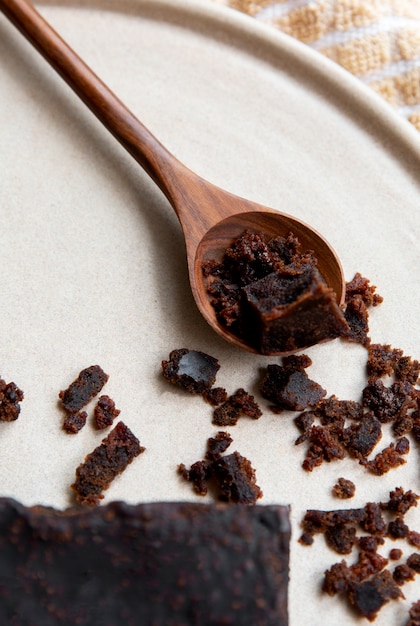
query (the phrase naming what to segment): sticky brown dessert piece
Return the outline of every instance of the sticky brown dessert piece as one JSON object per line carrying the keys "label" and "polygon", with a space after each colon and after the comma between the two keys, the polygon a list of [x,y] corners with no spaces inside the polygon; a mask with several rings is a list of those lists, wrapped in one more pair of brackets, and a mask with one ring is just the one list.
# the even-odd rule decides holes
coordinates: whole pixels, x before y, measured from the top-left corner
{"label": "sticky brown dessert piece", "polygon": [[288,590],[290,529],[289,510],[287,506],[260,506],[256,507],[172,502],[131,505],[119,501],[92,509],[80,507],[60,511],[42,506],[26,507],[11,499],[1,498],[0,506],[0,623],[35,624],[45,626],[67,624],[115,626],[121,624],[157,624],[168,626],[179,624],[246,624],[270,626],[288,626],[287,594]]}
{"label": "sticky brown dessert piece", "polygon": [[417,600],[419,601],[413,603],[409,611],[409,620],[406,625],[407,626],[420,626],[420,600]]}
{"label": "sticky brown dessert piece", "polygon": [[367,348],[371,342],[369,335],[369,314],[368,309],[372,306],[377,306],[383,301],[383,297],[376,293],[376,286],[371,285],[369,280],[361,275],[360,273],[356,273],[352,280],[346,283],[345,309],[344,316],[349,328],[348,332],[344,333],[349,341],[360,343]]}
{"label": "sticky brown dessert piece", "polygon": [[99,429],[104,429],[112,425],[114,421],[120,413],[120,409],[116,409],[115,403],[113,399],[106,395],[102,395],[98,400],[94,410],[94,415],[96,422],[96,427]]}
{"label": "sticky brown dessert piece", "polygon": [[386,503],[381,503],[381,508],[384,510],[403,515],[413,507],[417,507],[420,496],[411,490],[405,491],[402,487],[398,487],[389,493],[389,499]]}
{"label": "sticky brown dessert piece", "polygon": [[24,397],[23,391],[13,382],[6,383],[6,381],[0,378],[0,421],[10,422],[18,419],[21,410],[20,403]]}
{"label": "sticky brown dessert piece", "polygon": [[217,406],[225,402],[228,398],[228,394],[225,388],[221,387],[213,387],[207,391],[203,392],[203,397],[207,402],[213,406]]}
{"label": "sticky brown dessert piece", "polygon": [[247,323],[253,330],[253,338],[259,351],[263,354],[271,354],[279,352],[292,352],[318,343],[336,338],[347,332],[348,326],[341,309],[337,305],[335,293],[329,288],[316,268],[308,265],[300,274],[283,272],[272,273],[257,281],[250,284],[243,288],[246,306]]}
{"label": "sticky brown dessert piece", "polygon": [[202,394],[209,391],[215,382],[217,373],[220,367],[219,363],[217,359],[205,353],[199,351],[184,348],[171,351],[168,361],[162,360],[162,373],[165,379],[171,383],[195,394]]}
{"label": "sticky brown dessert piece", "polygon": [[70,487],[75,493],[76,500],[79,504],[93,506],[98,505],[100,501],[104,497],[102,492],[107,489],[115,478],[125,470],[135,457],[144,452],[145,448],[141,446],[139,441],[131,431],[123,422],[119,422],[95,450],[86,457],[84,462],[76,468],[76,481]]}
{"label": "sticky brown dessert piece", "polygon": [[304,369],[311,364],[311,360],[306,355],[302,355],[299,359],[296,357],[284,357],[281,365],[273,364],[269,364],[266,369],[263,379],[260,386],[260,390],[263,397],[271,401],[274,405],[273,409],[277,412],[284,410],[302,411],[308,407],[317,405],[327,392],[317,383],[309,378]]}
{"label": "sticky brown dessert piece", "polygon": [[59,397],[64,409],[68,413],[77,413],[91,401],[101,390],[108,380],[109,376],[105,373],[99,365],[93,365],[82,370],[77,377],[66,390],[59,392]]}
{"label": "sticky brown dessert piece", "polygon": [[198,495],[207,495],[209,483],[213,486],[219,500],[225,501],[237,504],[253,504],[263,495],[261,489],[256,483],[256,474],[249,460],[236,451],[231,454],[223,456],[222,455],[233,441],[229,433],[220,430],[214,438],[209,438],[207,444],[207,451],[204,460],[195,462],[188,470],[184,464],[178,465],[178,471],[183,478],[192,483],[195,491]]}
{"label": "sticky brown dessert piece", "polygon": [[80,411],[76,413],[70,413],[66,414],[63,424],[63,428],[67,433],[71,434],[75,434],[79,432],[83,428],[86,423],[87,419],[87,411]]}
{"label": "sticky brown dessert piece", "polygon": [[241,416],[245,415],[250,417],[253,419],[257,419],[262,416],[262,412],[255,400],[254,396],[245,391],[243,388],[239,388],[236,392],[227,398],[225,402],[216,408],[213,413],[213,424],[220,426],[230,426],[235,425]]}
{"label": "sticky brown dessert piece", "polygon": [[332,492],[334,496],[340,499],[348,499],[354,497],[356,489],[355,484],[351,480],[340,477],[337,482],[332,488]]}
{"label": "sticky brown dessert piece", "polygon": [[406,564],[401,564],[396,566],[392,574],[395,581],[399,586],[403,586],[407,582],[412,582],[415,578],[415,572]]}
{"label": "sticky brown dessert piece", "polygon": [[336,296],[326,284],[316,266],[316,260],[310,250],[302,254],[300,242],[291,232],[287,238],[277,237],[267,241],[262,233],[247,230],[227,248],[221,263],[209,259],[202,265],[210,300],[219,321],[235,334],[243,338],[263,354],[271,354],[281,352],[292,352],[339,336],[349,330],[343,314],[336,301]]}
{"label": "sticky brown dessert piece", "polygon": [[348,591],[348,597],[351,603],[358,612],[370,621],[376,619],[378,613],[383,606],[391,600],[395,600],[404,597],[396,582],[394,580],[390,571],[386,569],[366,580],[360,583],[350,583]]}
{"label": "sticky brown dessert piece", "polygon": [[360,463],[372,473],[376,475],[380,476],[390,471],[391,469],[396,468],[406,463],[406,460],[403,456],[409,453],[409,441],[406,437],[402,437],[395,444],[392,442],[371,460],[361,459]]}

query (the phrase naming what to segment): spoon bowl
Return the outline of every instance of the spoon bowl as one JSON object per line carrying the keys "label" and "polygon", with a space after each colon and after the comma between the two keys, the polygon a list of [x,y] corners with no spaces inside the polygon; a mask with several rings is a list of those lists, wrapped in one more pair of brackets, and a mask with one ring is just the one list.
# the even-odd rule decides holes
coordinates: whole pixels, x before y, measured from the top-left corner
{"label": "spoon bowl", "polygon": [[205,180],[184,165],[168,151],[84,62],[45,20],[28,0],[0,0],[0,10],[36,48],[103,124],[151,177],[166,197],[175,211],[183,228],[191,289],[199,310],[213,329],[226,340],[238,347],[253,352],[258,352],[255,348],[232,333],[219,322],[208,296],[202,269],[203,262],[210,259],[221,260],[225,250],[247,229],[264,233],[266,237],[286,236],[291,232],[299,239],[303,250],[312,250],[317,259],[319,271],[327,284],[334,292],[339,305],[344,302],[345,282],[341,265],[337,255],[324,238],[308,225],[296,218],[263,206],[230,193]]}

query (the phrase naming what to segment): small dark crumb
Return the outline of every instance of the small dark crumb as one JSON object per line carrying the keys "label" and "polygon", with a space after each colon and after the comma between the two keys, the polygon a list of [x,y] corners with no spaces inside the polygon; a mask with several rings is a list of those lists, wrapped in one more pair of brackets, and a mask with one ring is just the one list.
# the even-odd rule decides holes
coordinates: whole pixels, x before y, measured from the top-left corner
{"label": "small dark crumb", "polygon": [[380,295],[376,294],[376,287],[371,285],[369,280],[363,277],[360,273],[356,273],[352,280],[346,284],[346,298],[345,296],[346,307],[344,315],[350,329],[347,335],[347,339],[353,342],[360,343],[366,347],[368,347],[371,341],[369,335],[369,316],[368,309],[372,306],[376,306],[384,300]]}
{"label": "small dark crumb", "polygon": [[359,273],[356,273],[351,281],[346,284],[346,298],[349,299],[357,295],[361,296],[364,303],[367,307],[376,306],[383,302],[383,297],[376,293],[376,286],[370,284],[370,281]]}
{"label": "small dark crumb", "polygon": [[98,505],[103,496],[102,492],[108,488],[113,480],[126,469],[133,459],[145,450],[131,431],[123,422],[119,422],[109,434],[93,452],[86,456],[84,463],[80,464],[76,470],[76,482],[70,487],[75,493],[76,501],[80,504],[93,506]]}
{"label": "small dark crumb", "polygon": [[405,564],[401,564],[396,566],[393,572],[393,577],[397,584],[400,586],[404,585],[407,582],[413,581],[415,578],[415,574],[413,570],[409,566]]}
{"label": "small dark crumb", "polygon": [[308,407],[317,405],[327,392],[317,383],[308,377],[304,369],[311,364],[311,360],[305,354],[300,357],[284,357],[282,366],[275,364],[268,365],[263,379],[261,385],[261,392],[263,397],[274,403],[274,409],[278,412],[283,410],[302,411]]}
{"label": "small dark crumb", "polygon": [[418,574],[420,574],[420,554],[416,553],[412,553],[408,558],[407,561],[407,565]]}
{"label": "small dark crumb", "polygon": [[403,457],[403,455],[407,454],[409,450],[409,443],[407,438],[403,437],[394,444],[393,442],[387,447],[376,455],[373,460],[360,459],[360,463],[372,473],[378,476],[380,476],[390,471],[390,470],[400,466],[406,463],[406,461]]}
{"label": "small dark crumb", "polygon": [[414,393],[414,388],[409,382],[395,382],[389,387],[384,385],[382,381],[379,379],[364,388],[362,393],[363,397],[363,405],[372,411],[379,420],[383,423],[391,422],[399,419],[404,416],[404,410],[407,403],[412,397]]}
{"label": "small dark crumb", "polygon": [[332,492],[334,496],[340,499],[348,499],[354,497],[356,489],[355,484],[350,480],[340,477],[337,482],[332,488]]}
{"label": "small dark crumb", "polygon": [[404,515],[411,507],[416,507],[420,496],[413,492],[412,490],[406,491],[401,487],[399,487],[394,490],[390,492],[390,498],[388,502],[380,504],[384,510],[387,510]]}
{"label": "small dark crumb", "polygon": [[96,427],[99,429],[104,429],[112,425],[115,418],[120,414],[120,410],[116,409],[114,401],[108,395],[104,395],[99,398],[94,410],[94,415],[96,422]]}
{"label": "small dark crumb", "polygon": [[404,597],[396,582],[394,580],[390,571],[386,569],[368,579],[360,583],[353,583],[349,585],[348,596],[351,604],[365,617],[371,622],[375,619],[379,611],[388,601]]}
{"label": "small dark crumb", "polygon": [[7,383],[2,379],[0,377],[0,421],[10,422],[16,420],[20,413],[21,408],[19,403],[23,400],[24,394],[22,390],[20,390],[14,382]]}
{"label": "small dark crumb", "polygon": [[409,529],[408,525],[404,521],[402,517],[397,517],[396,519],[389,522],[388,526],[388,530],[387,535],[393,539],[404,539],[408,537]]}
{"label": "small dark crumb", "polygon": [[407,560],[407,565],[417,573],[415,574],[420,574],[420,555],[415,552],[413,553],[415,554],[410,554],[410,555]]}
{"label": "small dark crumb", "polygon": [[194,394],[202,394],[209,391],[215,382],[217,373],[220,367],[219,363],[217,359],[203,352],[183,348],[174,350],[170,353],[168,361],[162,360],[162,371],[164,378],[171,383],[180,387]]}
{"label": "small dark crumb", "polygon": [[403,555],[403,551],[402,550],[397,548],[394,548],[390,550],[389,554],[389,558],[394,561],[400,560],[401,559]]}
{"label": "small dark crumb", "polygon": [[213,413],[213,424],[220,426],[230,426],[235,425],[241,416],[246,415],[254,419],[258,419],[263,414],[253,396],[247,392],[243,388],[239,388],[235,393],[228,397],[226,401],[215,409]]}
{"label": "small dark crumb", "polygon": [[339,554],[351,554],[353,547],[356,542],[356,528],[352,526],[348,526],[345,524],[336,524],[336,525],[329,527],[325,530],[325,539],[329,547]]}
{"label": "small dark crumb", "polygon": [[413,603],[410,609],[409,614],[409,618],[410,618],[406,625],[407,626],[420,626],[420,600],[416,601],[418,602]]}
{"label": "small dark crumb", "polygon": [[203,396],[206,401],[213,406],[217,406],[223,403],[227,400],[228,396],[226,389],[222,387],[213,387],[205,392],[204,391]]}
{"label": "small dark crumb", "polygon": [[369,345],[368,352],[367,371],[370,379],[373,381],[386,375],[390,376],[394,373],[394,369],[397,362],[403,355],[403,351],[399,349],[395,349],[387,344],[380,344],[377,343]]}
{"label": "small dark crumb", "polygon": [[200,495],[206,495],[209,482],[215,487],[219,500],[240,504],[254,504],[263,494],[256,482],[255,471],[252,467],[250,461],[237,452],[224,456],[222,456],[233,440],[228,433],[221,431],[213,438],[209,438],[207,444],[207,451],[204,460],[195,462],[188,471],[184,464],[178,465],[178,471],[185,480],[192,482],[194,490]]}
{"label": "small dark crumb", "polygon": [[63,428],[67,433],[71,434],[75,434],[79,432],[83,427],[86,423],[87,419],[87,413],[84,411],[80,411],[76,413],[70,413],[66,414],[63,424]]}
{"label": "small dark crumb", "polygon": [[408,534],[407,541],[408,539],[409,544],[415,547],[420,549],[420,532],[412,530],[410,530]]}
{"label": "small dark crumb", "polygon": [[59,397],[66,412],[69,413],[77,413],[94,397],[99,393],[107,381],[109,377],[102,369],[99,365],[93,365],[81,371],[77,377],[66,390],[59,392]]}

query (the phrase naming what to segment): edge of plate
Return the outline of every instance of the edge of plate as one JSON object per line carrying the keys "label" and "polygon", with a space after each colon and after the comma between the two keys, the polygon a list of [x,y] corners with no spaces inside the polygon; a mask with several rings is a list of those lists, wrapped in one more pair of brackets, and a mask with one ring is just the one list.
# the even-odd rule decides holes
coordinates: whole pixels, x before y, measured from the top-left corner
{"label": "edge of plate", "polygon": [[329,93],[337,95],[350,106],[354,116],[364,120],[366,126],[370,127],[371,133],[382,141],[388,149],[399,152],[398,156],[402,158],[401,148],[410,151],[409,159],[403,159],[413,172],[418,172],[412,159],[417,159],[420,165],[420,134],[409,121],[400,116],[383,98],[349,72],[331,60],[301,42],[269,25],[259,22],[254,18],[225,5],[212,3],[208,0],[130,0],[36,0],[37,6],[75,7],[89,9],[97,8],[137,14],[145,11],[151,16],[159,17],[164,20],[175,19],[179,23],[188,26],[187,19],[214,25],[215,36],[232,34],[243,39],[247,50],[263,58],[271,58],[274,53],[287,56],[302,67],[311,72],[311,76],[322,82]]}

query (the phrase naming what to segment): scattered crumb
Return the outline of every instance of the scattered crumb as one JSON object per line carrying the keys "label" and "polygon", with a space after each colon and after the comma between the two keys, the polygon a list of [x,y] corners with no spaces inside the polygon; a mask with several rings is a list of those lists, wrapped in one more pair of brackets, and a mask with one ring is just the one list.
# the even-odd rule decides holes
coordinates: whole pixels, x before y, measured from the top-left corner
{"label": "scattered crumb", "polygon": [[108,395],[104,395],[99,398],[94,410],[94,416],[96,421],[96,425],[97,429],[104,429],[112,425],[114,420],[117,418],[120,413],[120,410],[116,409],[114,400],[107,396]]}
{"label": "scattered crumb", "polygon": [[332,494],[336,497],[340,499],[348,499],[354,497],[356,489],[355,484],[350,480],[340,477],[337,482],[332,489]]}
{"label": "scattered crumb", "polygon": [[21,410],[20,403],[24,399],[24,394],[22,390],[20,390],[14,382],[7,383],[2,379],[0,377],[0,421],[10,422],[18,419]]}
{"label": "scattered crumb", "polygon": [[215,383],[217,373],[220,367],[219,363],[217,359],[202,352],[184,348],[173,350],[169,356],[169,360],[162,360],[162,373],[165,379],[171,383],[195,394],[202,394],[207,393]]}
{"label": "scattered crumb", "polygon": [[228,397],[226,401],[215,409],[213,413],[213,424],[220,426],[230,426],[235,425],[241,416],[245,415],[257,420],[262,414],[262,412],[254,398],[254,396],[245,391],[243,388],[239,388],[235,393]]}
{"label": "scattered crumb", "polygon": [[75,492],[76,500],[79,504],[94,506],[99,504],[100,500],[104,497],[102,492],[108,488],[113,480],[126,469],[135,457],[142,453],[145,449],[131,431],[123,422],[119,422],[97,448],[86,457],[84,462],[76,469],[76,481],[70,488]]}

